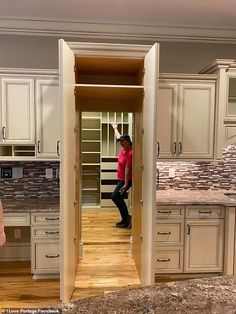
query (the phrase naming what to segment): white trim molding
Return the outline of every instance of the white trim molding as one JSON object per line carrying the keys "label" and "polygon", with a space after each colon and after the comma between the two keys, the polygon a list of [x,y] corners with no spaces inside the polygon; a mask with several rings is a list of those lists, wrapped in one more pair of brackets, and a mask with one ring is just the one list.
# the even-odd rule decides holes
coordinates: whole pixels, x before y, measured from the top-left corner
{"label": "white trim molding", "polygon": [[63,38],[77,38],[86,40],[110,40],[136,42],[145,42],[150,44],[154,41],[168,41],[191,42],[221,43],[232,44],[236,44],[236,28],[222,28],[201,26],[177,25],[159,25],[155,24],[146,25],[115,23],[103,23],[91,21],[63,20],[36,18],[2,17],[0,17],[0,34],[44,36],[51,36]]}

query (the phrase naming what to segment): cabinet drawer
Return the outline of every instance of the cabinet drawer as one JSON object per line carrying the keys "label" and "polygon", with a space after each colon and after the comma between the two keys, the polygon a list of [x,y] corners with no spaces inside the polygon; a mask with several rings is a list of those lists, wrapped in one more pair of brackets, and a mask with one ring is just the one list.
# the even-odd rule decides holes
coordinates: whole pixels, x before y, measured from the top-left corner
{"label": "cabinet drawer", "polygon": [[215,205],[209,206],[204,206],[192,205],[186,207],[186,217],[189,218],[205,219],[218,218],[223,218],[224,216],[224,207],[220,206],[213,206]]}
{"label": "cabinet drawer", "polygon": [[59,253],[60,250],[59,245],[60,247],[59,242],[53,243],[55,242],[47,243],[39,242],[34,242],[33,245],[33,251],[35,267],[36,270],[50,270],[59,271],[60,258]]}
{"label": "cabinet drawer", "polygon": [[177,221],[166,220],[164,220],[156,224],[155,237],[156,244],[182,244],[183,242],[183,234],[184,226],[183,221],[175,222]]}
{"label": "cabinet drawer", "polygon": [[183,217],[184,213],[184,206],[175,206],[165,205],[161,206],[159,205],[156,207],[157,211],[157,218],[179,218]]}
{"label": "cabinet drawer", "polygon": [[182,248],[173,248],[169,247],[171,248],[165,248],[156,250],[155,255],[155,269],[156,273],[179,273],[183,271],[183,252]]}
{"label": "cabinet drawer", "polygon": [[43,224],[48,225],[55,224],[59,224],[59,213],[41,213],[39,214],[32,214],[31,219],[32,226],[33,225],[41,225]]}
{"label": "cabinet drawer", "polygon": [[35,238],[46,239],[59,238],[60,232],[59,227],[47,227],[49,228],[41,227],[32,227],[31,230],[31,234],[33,239]]}
{"label": "cabinet drawer", "polygon": [[30,213],[4,213],[4,218],[3,216],[4,221],[4,225],[7,226],[30,226]]}

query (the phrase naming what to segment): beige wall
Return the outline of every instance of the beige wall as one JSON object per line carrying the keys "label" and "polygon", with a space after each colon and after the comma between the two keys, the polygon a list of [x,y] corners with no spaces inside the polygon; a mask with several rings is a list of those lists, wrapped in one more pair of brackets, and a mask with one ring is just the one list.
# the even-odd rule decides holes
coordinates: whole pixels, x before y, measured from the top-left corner
{"label": "beige wall", "polygon": [[[19,67],[42,68],[50,68],[54,69],[58,67],[58,55],[57,44],[58,38],[52,37],[9,35],[0,35],[0,67]],[[198,73],[196,72],[216,58],[236,58],[236,45],[228,44],[229,45],[219,44],[186,43],[174,42],[162,42],[160,52],[160,72],[167,72]],[[74,39],[70,38],[69,41],[79,41],[79,39]]]}

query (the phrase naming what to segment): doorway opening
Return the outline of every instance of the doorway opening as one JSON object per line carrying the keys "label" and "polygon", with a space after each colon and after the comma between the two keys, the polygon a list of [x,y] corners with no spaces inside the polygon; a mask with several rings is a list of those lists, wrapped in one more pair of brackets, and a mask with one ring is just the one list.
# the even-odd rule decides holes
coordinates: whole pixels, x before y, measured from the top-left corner
{"label": "doorway opening", "polygon": [[[116,123],[119,134],[128,134],[133,141],[133,126],[134,120],[133,113],[127,112],[82,111],[81,116],[81,136],[80,140],[81,158],[81,173],[82,177],[81,192],[82,207],[81,216],[80,241],[83,245],[79,248],[84,250],[80,255],[82,259],[78,262],[78,268],[75,285],[75,291],[72,298],[79,298],[84,296],[95,295],[109,291],[113,291],[130,286],[138,286],[140,282],[136,269],[133,257],[132,234],[132,229],[116,227],[116,223],[120,221],[120,216],[119,211],[111,199],[111,195],[117,183],[117,166],[118,156],[121,148],[120,144],[117,140],[112,124]],[[132,189],[130,189],[125,198],[125,201],[130,215],[132,215]]]}

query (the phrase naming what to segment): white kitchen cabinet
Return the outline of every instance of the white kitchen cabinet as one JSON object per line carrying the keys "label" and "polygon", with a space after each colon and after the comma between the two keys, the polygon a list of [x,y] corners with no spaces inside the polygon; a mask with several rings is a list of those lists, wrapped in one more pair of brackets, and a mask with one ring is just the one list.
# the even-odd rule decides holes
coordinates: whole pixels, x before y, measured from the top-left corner
{"label": "white kitchen cabinet", "polygon": [[32,213],[31,216],[31,272],[34,274],[33,279],[51,278],[55,278],[59,277],[60,253],[60,238],[59,217],[59,213],[45,212],[47,213]]}
{"label": "white kitchen cabinet", "polygon": [[187,273],[194,273],[217,272],[223,272],[223,255],[224,233],[224,219],[199,219],[195,220],[187,219],[185,227],[185,236],[184,271]]}
{"label": "white kitchen cabinet", "polygon": [[[223,260],[225,255],[227,263],[227,249],[228,244],[226,242],[226,252],[224,252],[224,247],[225,239],[224,232],[229,232],[228,227],[224,228],[225,220],[225,208],[219,205],[158,205],[157,209],[155,235],[155,272],[157,277],[160,274],[182,274],[184,277],[191,273],[206,273],[223,272]],[[229,223],[229,218],[226,218],[227,224]]]}
{"label": "white kitchen cabinet", "polygon": [[159,98],[157,110],[157,130],[158,158],[170,158],[198,159],[213,158],[214,150],[214,130],[215,108],[215,82],[203,80],[168,80],[160,79]]}
{"label": "white kitchen cabinet", "polygon": [[37,157],[46,158],[54,158],[59,156],[59,142],[60,138],[59,133],[59,124],[60,120],[59,111],[59,96],[58,79],[41,79],[36,79],[36,123],[37,127],[36,140],[36,151]]}
{"label": "white kitchen cabinet", "polygon": [[183,273],[183,258],[184,250],[183,246],[184,240],[184,212],[185,206],[173,205],[158,205],[157,209],[155,235],[155,271],[156,275],[164,273]]}
{"label": "white kitchen cabinet", "polygon": [[25,77],[1,77],[1,126],[2,130],[1,143],[4,144],[35,144],[35,118],[34,95],[34,82],[33,78]]}

